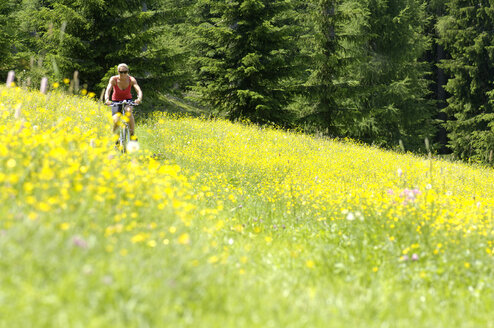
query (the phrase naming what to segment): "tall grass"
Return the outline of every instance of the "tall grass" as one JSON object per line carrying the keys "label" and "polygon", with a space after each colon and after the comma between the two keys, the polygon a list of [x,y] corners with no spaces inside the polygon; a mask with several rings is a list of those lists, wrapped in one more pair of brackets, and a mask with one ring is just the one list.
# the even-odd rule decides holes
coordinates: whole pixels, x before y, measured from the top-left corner
{"label": "tall grass", "polygon": [[54,94],[30,93],[18,88],[0,89],[0,326],[81,327],[154,327],[158,326],[229,327],[479,327],[492,327],[490,311],[493,305],[493,170],[484,168],[450,163],[384,151],[346,141],[322,140],[303,135],[226,122],[157,114],[136,128],[142,150],[125,156],[114,150],[108,109],[87,99]]}

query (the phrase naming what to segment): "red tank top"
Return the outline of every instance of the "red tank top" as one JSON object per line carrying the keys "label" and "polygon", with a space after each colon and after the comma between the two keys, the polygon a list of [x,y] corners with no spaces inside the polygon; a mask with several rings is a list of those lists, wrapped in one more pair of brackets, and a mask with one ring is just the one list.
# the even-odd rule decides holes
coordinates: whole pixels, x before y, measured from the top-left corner
{"label": "red tank top", "polygon": [[115,101],[121,101],[125,100],[130,99],[132,98],[131,91],[131,80],[129,75],[129,85],[126,89],[122,90],[120,89],[116,83],[115,84],[113,87],[112,100]]}

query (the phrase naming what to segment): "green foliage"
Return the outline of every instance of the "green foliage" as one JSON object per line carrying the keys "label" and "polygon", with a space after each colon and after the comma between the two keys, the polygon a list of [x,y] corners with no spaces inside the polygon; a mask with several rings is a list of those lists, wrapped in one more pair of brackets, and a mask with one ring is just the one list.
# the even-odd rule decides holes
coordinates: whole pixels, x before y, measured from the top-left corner
{"label": "green foliage", "polygon": [[307,9],[310,13],[306,42],[310,60],[308,67],[310,75],[306,83],[309,99],[307,106],[311,107],[304,117],[304,122],[308,122],[330,135],[350,137],[381,146],[394,147],[402,140],[408,149],[416,150],[423,147],[425,138],[434,134],[433,118],[434,108],[428,98],[428,75],[431,68],[421,59],[430,46],[430,40],[424,31],[427,21],[424,3],[407,0],[382,1],[376,0],[349,0],[343,1],[313,0]]}
{"label": "green foliage", "polygon": [[172,85],[173,57],[165,41],[165,25],[161,24],[162,12],[158,10],[159,1],[148,0],[144,1],[133,0],[129,1],[84,0],[70,1],[57,0],[45,1],[29,0],[18,4],[15,11],[10,16],[13,25],[18,26],[15,37],[16,41],[16,50],[11,68],[19,72],[27,72],[19,76],[25,80],[29,77],[36,83],[43,76],[48,76],[52,80],[59,80],[71,76],[76,69],[80,72],[80,80],[87,84],[90,89],[104,88],[108,82],[106,73],[115,74],[114,66],[122,62],[128,63],[133,73],[148,91],[159,89],[168,88]]}
{"label": "green foliage", "polygon": [[14,5],[14,0],[10,0],[8,1],[2,1],[0,4],[0,77],[6,76],[8,69],[9,62],[12,60],[11,55],[12,50],[13,46],[13,26],[9,22],[9,14],[13,11]]}
{"label": "green foliage", "polygon": [[362,57],[350,70],[352,79],[358,81],[358,94],[349,105],[354,106],[356,115],[353,116],[353,124],[347,124],[347,134],[366,142],[388,147],[395,147],[401,139],[408,149],[416,150],[424,144],[424,139],[433,135],[434,130],[432,117],[434,113],[432,103],[427,99],[429,82],[426,78],[430,72],[430,67],[421,59],[431,42],[424,32],[424,27],[427,21],[424,2],[405,0],[384,1],[380,0],[362,1],[366,6],[368,14],[364,31],[365,42],[361,52]]}
{"label": "green foliage", "polygon": [[310,74],[305,84],[307,88],[307,94],[311,100],[309,105],[313,108],[302,120],[327,131],[331,135],[342,135],[346,131],[341,127],[346,125],[346,120],[354,114],[347,106],[347,99],[356,95],[352,91],[352,80],[349,74],[350,64],[359,59],[360,53],[358,49],[361,45],[363,31],[367,14],[364,8],[357,1],[314,0],[309,3],[308,10],[310,14],[307,33],[309,65],[308,70]]}
{"label": "green foliage", "polygon": [[[4,0],[0,2],[0,77],[5,80],[8,70],[15,70],[19,84],[37,87],[43,75],[53,82],[72,77],[76,69],[83,86],[99,95],[120,62],[126,62],[143,89],[146,106],[162,108],[168,106],[160,101],[171,95],[196,100],[209,111],[233,119],[245,119],[260,123],[274,123],[289,127],[297,125],[306,130],[322,132],[331,136],[348,137],[384,147],[396,147],[401,140],[407,150],[421,150],[426,138],[433,140],[437,129],[435,120],[447,121],[437,140],[445,144],[447,128],[451,150],[462,159],[491,160],[494,141],[492,60],[494,56],[492,41],[493,15],[490,2],[466,0],[235,0],[229,1],[191,0]],[[442,83],[451,96],[446,109],[442,112],[446,97]],[[447,57],[438,67],[434,64]]]}
{"label": "green foliage", "polygon": [[447,0],[426,0],[426,13],[429,18],[424,29],[424,33],[431,39],[431,45],[425,53],[423,59],[429,64],[432,69],[432,74],[428,77],[430,81],[429,90],[431,90],[430,99],[435,103],[434,117],[436,121],[436,133],[432,141],[436,149],[443,154],[451,152],[446,148],[447,140],[447,133],[442,123],[447,119],[447,116],[440,110],[446,106],[446,92],[443,85],[446,84],[447,78],[446,73],[438,65],[442,59],[447,58],[447,53],[444,48],[439,42],[439,36],[436,27],[438,19],[444,15]]}
{"label": "green foliage", "polygon": [[186,86],[191,84],[192,70],[187,62],[191,54],[189,45],[193,37],[192,30],[189,19],[191,11],[197,0],[160,0],[158,7],[162,13],[163,19],[160,23],[163,29],[157,37],[157,44],[163,44],[168,51],[168,57],[165,61],[172,69],[167,77],[173,84],[174,89],[183,92],[186,88]]}
{"label": "green foliage", "polygon": [[291,61],[295,53],[292,37],[296,30],[290,5],[288,1],[248,0],[222,2],[202,0],[197,2],[193,15],[197,26],[195,30],[196,36],[193,43],[194,54],[191,63],[195,71],[197,84],[192,88],[201,98],[203,103],[232,119],[246,118],[254,122],[287,122],[285,107],[289,101],[287,82],[293,69]]}
{"label": "green foliage", "polygon": [[487,1],[464,1],[452,0],[448,3],[447,15],[441,18],[437,25],[441,37],[440,41],[450,53],[451,58],[443,61],[441,65],[451,76],[445,88],[452,95],[448,100],[448,105],[444,111],[450,118],[446,124],[450,140],[450,147],[459,158],[486,161],[491,161],[494,142],[494,110],[493,106],[494,96],[493,84],[494,80],[494,38],[492,34],[494,27],[494,10]]}

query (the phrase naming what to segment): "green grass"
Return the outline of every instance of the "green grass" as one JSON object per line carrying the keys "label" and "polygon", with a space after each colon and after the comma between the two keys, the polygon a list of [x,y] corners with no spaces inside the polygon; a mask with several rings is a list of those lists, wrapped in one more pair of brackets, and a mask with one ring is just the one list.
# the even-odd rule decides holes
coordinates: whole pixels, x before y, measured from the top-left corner
{"label": "green grass", "polygon": [[[0,89],[0,327],[494,327],[491,320],[494,298],[492,277],[494,238],[493,170],[484,168],[424,159],[344,142],[318,139],[303,135],[213,120],[158,114],[138,123],[137,132],[142,150],[125,156],[113,150],[107,108],[89,100],[52,94],[46,97],[23,90]],[[415,188],[421,192],[410,198],[404,192]],[[21,117],[16,117],[16,108],[21,108]]]}

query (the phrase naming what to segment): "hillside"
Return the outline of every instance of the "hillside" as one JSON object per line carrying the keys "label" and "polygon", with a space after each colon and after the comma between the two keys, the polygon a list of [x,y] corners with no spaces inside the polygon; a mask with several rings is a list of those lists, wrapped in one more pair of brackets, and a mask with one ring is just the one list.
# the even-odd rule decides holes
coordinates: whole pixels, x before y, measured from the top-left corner
{"label": "hillside", "polygon": [[384,151],[346,141],[319,139],[305,135],[216,120],[208,120],[159,113],[138,124],[140,151],[126,155],[114,151],[108,109],[87,98],[69,97],[57,92],[46,95],[21,89],[0,87],[0,318],[0,327],[34,326],[41,327],[189,327],[412,327],[490,327],[493,302],[493,243],[494,183],[493,170]]}

